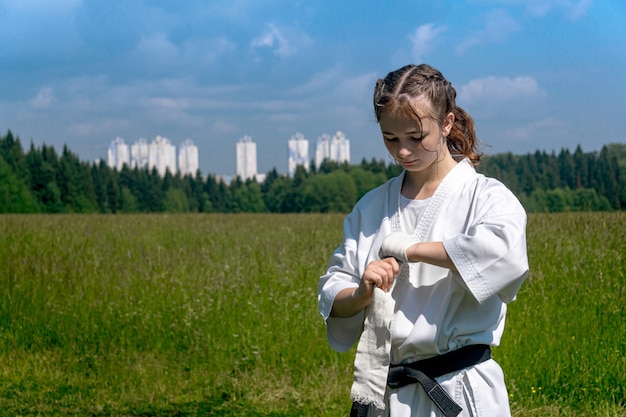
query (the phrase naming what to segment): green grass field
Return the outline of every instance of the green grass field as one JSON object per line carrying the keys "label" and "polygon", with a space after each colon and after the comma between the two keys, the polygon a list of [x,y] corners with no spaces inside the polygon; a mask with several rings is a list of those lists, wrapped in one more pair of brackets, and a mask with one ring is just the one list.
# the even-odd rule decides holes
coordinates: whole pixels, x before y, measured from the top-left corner
{"label": "green grass field", "polygon": [[[342,215],[70,215],[64,216],[0,215],[0,416],[347,416],[354,350],[339,355],[328,348],[323,323],[317,311],[317,283],[330,255],[341,239]],[[505,335],[494,355],[505,370],[514,416],[626,416],[626,213],[530,215],[528,241],[531,275],[510,307]]]}

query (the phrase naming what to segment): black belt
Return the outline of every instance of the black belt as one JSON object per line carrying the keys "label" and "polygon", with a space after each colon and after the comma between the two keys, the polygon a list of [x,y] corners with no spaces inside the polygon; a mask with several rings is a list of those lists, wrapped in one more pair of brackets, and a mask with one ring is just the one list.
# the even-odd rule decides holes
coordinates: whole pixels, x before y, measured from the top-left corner
{"label": "black belt", "polygon": [[[491,348],[487,345],[469,345],[434,357],[410,363],[390,366],[387,385],[391,388],[399,388],[410,384],[419,383],[436,406],[443,412],[446,417],[455,417],[462,411],[461,407],[452,400],[434,378],[478,364],[491,358]],[[355,402],[352,407],[350,417],[367,416],[368,407]]]}

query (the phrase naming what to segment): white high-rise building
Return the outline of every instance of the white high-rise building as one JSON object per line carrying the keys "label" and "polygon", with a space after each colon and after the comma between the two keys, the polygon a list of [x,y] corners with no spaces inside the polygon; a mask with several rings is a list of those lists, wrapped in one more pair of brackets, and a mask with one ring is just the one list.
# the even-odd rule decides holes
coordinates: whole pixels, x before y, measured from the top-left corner
{"label": "white high-rise building", "polygon": [[323,161],[327,159],[328,160],[339,163],[350,162],[350,152],[349,141],[341,131],[337,131],[332,138],[327,134],[324,134],[318,138],[316,149],[315,162],[316,169],[319,169]]}
{"label": "white high-rise building", "polygon": [[350,141],[346,137],[344,133],[340,131],[337,131],[331,140],[330,149],[331,154],[330,159],[339,163],[350,162]]}
{"label": "white high-rise building", "polygon": [[168,169],[172,174],[176,173],[176,149],[166,137],[157,136],[149,146],[149,169],[156,168],[159,175],[164,176]]}
{"label": "white high-rise building", "polygon": [[309,165],[308,142],[301,133],[295,133],[288,142],[288,170],[289,176],[294,177],[297,165],[302,165],[307,170],[309,169]]}
{"label": "white high-rise building", "polygon": [[131,147],[131,168],[143,169],[148,167],[149,159],[149,146],[145,138],[139,138]]}
{"label": "white high-rise building", "polygon": [[108,166],[113,169],[121,170],[124,164],[129,165],[130,167],[130,162],[129,147],[125,144],[124,139],[120,137],[116,137],[112,142],[109,147],[108,152]]}
{"label": "white high-rise building", "polygon": [[330,146],[331,140],[331,136],[325,133],[318,137],[316,146],[315,161],[315,166],[318,170],[322,163],[326,159],[330,160],[331,156]]}
{"label": "white high-rise building", "polygon": [[198,148],[194,144],[192,140],[188,139],[184,140],[180,147],[178,158],[178,166],[181,176],[190,175],[195,176],[197,171],[199,167],[198,152]]}
{"label": "white high-rise building", "polygon": [[251,179],[257,176],[257,166],[256,143],[252,141],[251,137],[246,135],[237,141],[236,148],[236,165],[237,175],[244,181]]}

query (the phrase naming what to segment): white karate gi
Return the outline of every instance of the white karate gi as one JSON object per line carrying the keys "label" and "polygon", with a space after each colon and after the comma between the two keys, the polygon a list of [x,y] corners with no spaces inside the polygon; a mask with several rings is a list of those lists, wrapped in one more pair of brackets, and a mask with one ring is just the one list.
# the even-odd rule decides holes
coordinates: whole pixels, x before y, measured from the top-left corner
{"label": "white karate gi", "polygon": [[[332,255],[326,275],[320,278],[318,301],[319,310],[325,321],[329,343],[336,351],[346,351],[355,343],[362,331],[364,311],[350,318],[330,317],[334,298],[343,289],[357,287],[367,265],[377,258],[383,239],[393,231],[409,233],[423,241],[441,241],[459,273],[424,263],[410,263],[408,278],[401,282],[396,281],[391,293],[396,302],[391,327],[391,364],[401,364],[434,356],[471,344],[499,345],[504,327],[507,303],[513,301],[528,271],[526,247],[526,213],[516,197],[500,182],[477,173],[469,161],[465,159],[452,169],[443,180],[418,219],[412,219],[416,230],[405,230],[411,222],[409,210],[401,210],[398,202],[404,174],[367,193],[344,220],[344,241]],[[463,407],[462,416],[510,416],[507,393],[501,368],[495,361],[489,360],[473,367],[435,378],[453,400]],[[388,401],[384,415],[399,416],[437,416],[442,415],[419,385],[413,384],[397,389],[387,389]]]}

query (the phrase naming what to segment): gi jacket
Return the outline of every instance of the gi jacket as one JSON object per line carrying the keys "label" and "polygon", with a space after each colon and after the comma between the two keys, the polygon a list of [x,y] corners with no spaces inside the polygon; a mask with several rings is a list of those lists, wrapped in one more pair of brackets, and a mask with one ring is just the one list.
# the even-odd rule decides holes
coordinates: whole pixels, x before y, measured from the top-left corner
{"label": "gi jacket", "polygon": [[528,272],[526,245],[526,213],[516,197],[500,182],[476,172],[468,159],[460,162],[446,175],[431,198],[417,225],[416,230],[403,230],[402,213],[399,207],[399,199],[404,173],[366,194],[345,219],[343,243],[332,254],[326,274],[320,278],[318,300],[319,310],[326,323],[328,340],[332,348],[338,351],[348,350],[358,338],[363,327],[364,311],[350,318],[330,317],[333,301],[338,292],[346,288],[357,287],[366,266],[377,258],[383,239],[392,232],[401,231],[411,234],[420,241],[441,241],[459,272],[423,263],[411,263],[404,266],[410,268],[407,279],[394,283],[391,293],[396,303],[391,328],[391,362],[397,364],[427,358],[470,344],[498,345],[502,336],[507,303],[513,300]]}

